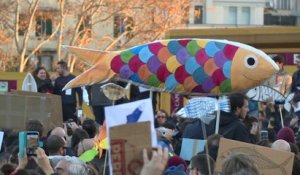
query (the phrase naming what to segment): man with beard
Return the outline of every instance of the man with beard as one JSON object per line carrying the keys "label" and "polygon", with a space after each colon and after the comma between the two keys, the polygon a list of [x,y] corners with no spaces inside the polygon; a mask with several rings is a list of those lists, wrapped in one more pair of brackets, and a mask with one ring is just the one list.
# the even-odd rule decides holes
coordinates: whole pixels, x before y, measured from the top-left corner
{"label": "man with beard", "polygon": [[81,109],[82,105],[82,90],[80,87],[72,89],[68,89],[64,91],[62,91],[62,90],[67,83],[72,80],[75,76],[69,73],[67,65],[67,63],[63,61],[58,61],[56,71],[59,75],[59,77],[55,79],[53,94],[59,95],[61,96],[62,104],[63,116],[63,120],[64,122],[68,120],[68,119],[72,119],[77,122],[76,111],[77,102],[76,97],[76,93],[78,96],[79,103],[78,105],[78,109]]}
{"label": "man with beard", "polygon": [[220,119],[219,134],[226,138],[234,140],[246,142],[250,143],[250,137],[244,124],[243,121],[249,111],[248,104],[248,99],[244,94],[240,93],[234,93],[229,96],[230,105],[231,111],[230,113],[222,112],[221,111]]}

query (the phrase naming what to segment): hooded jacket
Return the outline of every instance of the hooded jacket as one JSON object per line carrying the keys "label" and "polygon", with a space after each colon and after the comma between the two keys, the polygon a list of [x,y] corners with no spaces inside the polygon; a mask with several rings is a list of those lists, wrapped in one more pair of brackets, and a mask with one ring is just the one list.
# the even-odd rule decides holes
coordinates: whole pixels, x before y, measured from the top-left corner
{"label": "hooded jacket", "polygon": [[236,115],[231,113],[221,112],[220,116],[220,120],[219,133],[220,134],[225,138],[240,141],[250,143],[250,137],[244,124]]}
{"label": "hooded jacket", "polygon": [[[225,138],[250,143],[250,136],[243,122],[235,115],[234,114],[221,111],[220,115],[219,134],[223,136]],[[201,122],[200,120],[196,120],[192,123],[187,125],[183,132],[182,138],[200,139],[204,139],[202,129]],[[216,119],[215,119],[211,121],[209,125],[206,125],[206,128],[207,136],[214,134],[216,122]]]}

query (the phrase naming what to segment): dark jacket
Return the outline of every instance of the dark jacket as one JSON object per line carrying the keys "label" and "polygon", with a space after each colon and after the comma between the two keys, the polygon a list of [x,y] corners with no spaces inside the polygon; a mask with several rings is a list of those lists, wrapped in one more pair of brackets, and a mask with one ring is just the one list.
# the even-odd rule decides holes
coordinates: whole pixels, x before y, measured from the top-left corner
{"label": "dark jacket", "polygon": [[36,85],[37,83],[38,92],[43,93],[51,93],[53,92],[53,88],[52,83],[50,79],[47,79],[43,80],[36,77],[35,76]]}
{"label": "dark jacket", "polygon": [[219,134],[220,134],[225,138],[240,141],[250,143],[250,137],[248,132],[244,124],[238,117],[231,113],[229,113],[221,112],[220,119]]}
{"label": "dark jacket", "polygon": [[76,104],[77,102],[76,97],[76,93],[78,94],[79,104],[81,107],[82,103],[82,90],[80,87],[71,89],[71,95],[66,94],[66,90],[64,91],[62,91],[63,87],[70,81],[74,78],[75,78],[75,76],[71,74],[70,74],[66,76],[61,76],[56,79],[55,82],[53,93],[54,94],[60,95],[62,100],[62,104]]}
{"label": "dark jacket", "polygon": [[[221,111],[220,115],[219,134],[223,136],[225,138],[250,143],[250,138],[249,133],[246,128],[244,124],[238,117],[233,114],[224,112]],[[198,122],[196,119],[196,121],[192,123],[187,125],[184,131],[182,136],[183,138],[200,139],[204,139],[200,119]],[[209,125],[205,125],[206,129],[207,136],[214,134],[215,131],[216,119],[215,119],[211,121]]]}
{"label": "dark jacket", "polygon": [[86,88],[88,93],[89,100],[89,104],[92,106],[108,106],[112,105],[112,101],[107,98],[104,94],[102,88],[100,87],[106,84],[104,83],[100,83],[102,84],[95,84],[91,86],[87,86]]}
{"label": "dark jacket", "polygon": [[203,134],[200,120],[198,121],[197,122],[196,120],[191,123],[187,124],[188,125],[184,128],[182,136],[183,138],[198,139],[203,139]]}

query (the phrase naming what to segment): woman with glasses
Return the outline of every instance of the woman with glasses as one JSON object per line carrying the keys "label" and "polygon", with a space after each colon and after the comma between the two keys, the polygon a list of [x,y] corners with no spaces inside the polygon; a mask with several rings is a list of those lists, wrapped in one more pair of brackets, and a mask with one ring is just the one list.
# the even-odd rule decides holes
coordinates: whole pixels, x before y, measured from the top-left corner
{"label": "woman with glasses", "polygon": [[157,128],[163,125],[168,119],[168,115],[166,111],[162,109],[158,110],[155,116],[155,128]]}

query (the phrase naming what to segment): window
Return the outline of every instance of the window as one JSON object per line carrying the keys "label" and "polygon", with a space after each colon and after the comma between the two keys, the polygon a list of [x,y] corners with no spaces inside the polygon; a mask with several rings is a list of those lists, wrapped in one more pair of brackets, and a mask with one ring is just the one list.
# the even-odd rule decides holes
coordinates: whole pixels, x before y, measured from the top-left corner
{"label": "window", "polygon": [[237,24],[237,7],[230,6],[228,9],[228,15],[226,20],[227,22],[227,24]]}
{"label": "window", "polygon": [[132,38],[132,34],[131,32],[133,29],[134,24],[133,19],[132,17],[126,17],[122,15],[118,15],[114,17],[114,36],[115,38],[119,36],[126,31],[130,32],[126,35],[128,38]]}
{"label": "window", "polygon": [[47,71],[52,71],[53,57],[52,55],[42,55],[38,56],[38,58],[39,62],[38,60],[38,66],[42,66],[45,67]]}
{"label": "window", "polygon": [[24,35],[26,30],[28,26],[28,17],[26,15],[22,14],[20,14],[19,17],[19,29],[18,31],[19,35],[23,36]]}
{"label": "window", "polygon": [[270,3],[272,4],[274,9],[283,10],[296,10],[297,4],[297,0],[274,0]]}
{"label": "window", "polygon": [[195,6],[194,9],[194,24],[203,24],[203,6]]}
{"label": "window", "polygon": [[239,24],[243,24],[248,25],[250,24],[250,15],[251,17],[250,12],[250,7],[242,7],[241,15],[241,19],[239,20]]}
{"label": "window", "polygon": [[39,16],[39,17],[36,18],[36,36],[48,36],[52,34],[52,20],[49,18],[47,18]]}
{"label": "window", "polygon": [[264,14],[264,25],[278,25],[291,26],[295,26],[297,23],[297,17],[295,16],[284,16],[278,15],[280,16],[274,16],[271,14]]}

